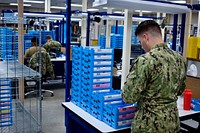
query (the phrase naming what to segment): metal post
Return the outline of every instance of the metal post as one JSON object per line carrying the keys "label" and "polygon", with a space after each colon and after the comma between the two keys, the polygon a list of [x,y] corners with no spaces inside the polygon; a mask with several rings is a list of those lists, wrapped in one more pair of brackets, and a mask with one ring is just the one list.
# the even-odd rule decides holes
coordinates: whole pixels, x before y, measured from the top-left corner
{"label": "metal post", "polygon": [[[86,36],[87,30],[86,32],[87,27],[86,29],[87,22],[87,18],[84,14],[82,17],[81,24],[81,44],[82,46],[86,46]],[[87,0],[82,0],[82,12],[87,12],[87,2],[88,4]]]}
{"label": "metal post", "polygon": [[70,65],[70,49],[71,35],[70,31],[71,17],[71,0],[66,0],[66,83],[65,81],[66,85],[65,96],[65,101],[68,102],[70,101],[70,80],[71,82],[70,75],[70,68],[71,70]]}
{"label": "metal post", "polygon": [[130,61],[131,45],[131,39],[132,29],[131,31],[132,27],[132,11],[130,11],[126,9],[125,10],[124,26],[123,44],[123,48],[122,63],[122,74],[121,85],[121,89],[122,89],[127,76],[129,71]]}
{"label": "metal post", "polygon": [[86,39],[86,46],[89,46],[90,42],[90,35],[89,37],[90,33],[90,17],[91,13],[89,12],[88,11],[87,22],[87,26]]}
{"label": "metal post", "polygon": [[[106,48],[110,48],[111,46],[110,47],[111,33],[111,20],[107,19],[106,23],[107,21],[106,26]],[[112,12],[112,8],[108,8],[107,11],[108,14],[111,14]]]}
{"label": "metal post", "polygon": [[[45,0],[45,12],[51,13],[49,12],[51,12],[50,9],[51,4],[51,0]],[[48,32],[50,29],[50,22],[48,21],[46,22],[47,30]]]}
{"label": "metal post", "polygon": [[172,49],[176,51],[176,44],[177,32],[177,28],[178,18],[178,14],[175,14],[174,16],[173,29],[173,36],[172,45]]}
{"label": "metal post", "polygon": [[181,53],[183,53],[184,46],[184,42],[185,28],[186,14],[182,14],[181,27],[181,32],[180,39]]}
{"label": "metal post", "polygon": [[[65,37],[64,38],[65,27],[65,20],[63,18],[62,23],[63,21],[62,26],[63,26],[62,31],[62,41],[64,45],[65,41],[64,43]],[[69,35],[71,35],[70,33]],[[67,25],[66,26],[67,28]]]}
{"label": "metal post", "polygon": [[119,33],[118,32],[118,20],[116,20],[116,21],[115,34]]}

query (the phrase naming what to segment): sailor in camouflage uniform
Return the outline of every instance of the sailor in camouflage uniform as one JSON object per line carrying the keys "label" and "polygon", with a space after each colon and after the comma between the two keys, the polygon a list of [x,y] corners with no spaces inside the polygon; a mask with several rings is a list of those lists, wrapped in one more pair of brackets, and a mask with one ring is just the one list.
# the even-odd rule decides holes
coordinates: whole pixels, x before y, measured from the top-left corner
{"label": "sailor in camouflage uniform", "polygon": [[53,80],[54,78],[54,72],[50,57],[50,55],[45,51],[38,51],[34,54],[33,54],[29,62],[29,67],[33,69],[34,70],[39,72],[39,68],[40,60],[41,58],[41,62],[42,68],[41,66],[42,76],[50,76]]}
{"label": "sailor in camouflage uniform", "polygon": [[147,20],[140,23],[137,28],[135,33],[139,40],[143,48],[146,52],[146,54],[139,56],[133,63],[126,81],[124,85],[123,90],[122,96],[124,101],[131,104],[137,102],[138,110],[135,114],[135,117],[132,124],[132,133],[177,133],[180,129],[180,124],[178,111],[177,106],[177,100],[179,95],[181,95],[185,87],[186,71],[186,65],[185,61],[181,55],[176,52],[169,49],[167,45],[163,43],[162,39],[161,30],[159,26],[155,21],[151,20]]}
{"label": "sailor in camouflage uniform", "polygon": [[62,45],[61,46],[60,42],[52,40],[52,37],[49,35],[47,35],[46,38],[47,42],[44,44],[43,48],[45,48],[47,52],[50,52],[51,47],[52,48],[56,48],[61,49]]}

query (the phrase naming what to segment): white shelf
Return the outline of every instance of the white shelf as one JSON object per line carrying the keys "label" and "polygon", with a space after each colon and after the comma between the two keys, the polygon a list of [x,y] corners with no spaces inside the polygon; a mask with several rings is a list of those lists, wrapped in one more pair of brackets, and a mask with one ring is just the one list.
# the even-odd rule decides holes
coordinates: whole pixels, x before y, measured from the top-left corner
{"label": "white shelf", "polygon": [[183,98],[181,97],[180,96],[177,102],[177,106],[179,111],[179,117],[182,117],[193,114],[200,113],[200,111],[196,111],[190,110],[189,111],[183,110]]}
{"label": "white shelf", "polygon": [[101,6],[104,7],[112,7],[117,9],[121,9],[138,10],[146,10],[156,12],[160,12],[174,14],[186,13],[190,11],[190,10],[187,6],[179,4],[171,3],[167,3],[151,1],[143,0],[95,0],[93,3],[93,7]]}
{"label": "white shelf", "polygon": [[109,126],[103,122],[97,119],[88,113],[83,110],[82,109],[71,102],[63,102],[62,105],[67,108],[69,109],[80,117],[91,125],[97,129],[101,132],[106,133],[118,131],[126,129],[127,129],[129,128],[115,129]]}
{"label": "white shelf", "polygon": [[[115,129],[109,126],[103,122],[97,119],[88,113],[83,110],[82,109],[71,102],[63,102],[62,105],[66,108],[67,108],[73,112],[84,120],[97,129],[102,132],[106,133],[118,131],[126,129],[127,129],[129,128]],[[182,117],[198,113],[200,113],[200,111],[195,111],[191,110],[189,111],[183,110],[183,98],[181,97],[179,97],[177,102],[177,106],[179,111],[179,117]]]}

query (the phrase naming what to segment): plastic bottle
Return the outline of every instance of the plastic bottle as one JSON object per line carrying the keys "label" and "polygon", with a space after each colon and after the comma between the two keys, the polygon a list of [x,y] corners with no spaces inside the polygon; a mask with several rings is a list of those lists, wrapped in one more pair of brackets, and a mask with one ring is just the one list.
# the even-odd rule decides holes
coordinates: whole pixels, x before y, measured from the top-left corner
{"label": "plastic bottle", "polygon": [[183,109],[186,110],[190,110],[190,108],[192,97],[192,91],[189,89],[185,89],[183,94],[184,96],[184,100],[183,107],[184,105]]}

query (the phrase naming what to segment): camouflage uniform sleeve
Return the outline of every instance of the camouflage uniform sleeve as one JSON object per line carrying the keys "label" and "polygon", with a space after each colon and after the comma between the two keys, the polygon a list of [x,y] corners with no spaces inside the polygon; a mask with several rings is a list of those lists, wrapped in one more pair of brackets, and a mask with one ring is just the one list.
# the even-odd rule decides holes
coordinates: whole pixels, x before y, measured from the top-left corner
{"label": "camouflage uniform sleeve", "polygon": [[142,92],[146,89],[148,78],[148,68],[149,70],[148,66],[149,64],[145,58],[141,56],[142,57],[137,57],[139,58],[135,60],[131,67],[129,75],[126,77],[128,77],[127,80],[124,85],[122,92],[122,97],[124,101],[124,102],[132,104],[140,99],[142,95]]}
{"label": "camouflage uniform sleeve", "polygon": [[54,77],[54,72],[53,67],[51,61],[51,59],[48,53],[46,55],[46,61],[47,65],[46,63],[47,70],[46,70],[50,75],[53,80],[55,76]]}
{"label": "camouflage uniform sleeve", "polygon": [[180,87],[179,91],[178,92],[178,97],[180,94],[181,96],[186,86],[186,79],[187,67],[185,59],[183,61],[184,66],[183,73],[182,72],[183,77]]}

